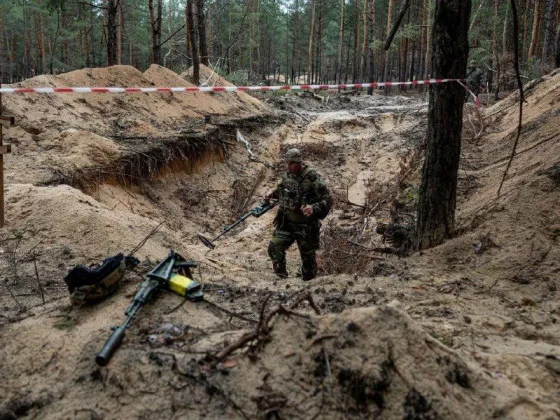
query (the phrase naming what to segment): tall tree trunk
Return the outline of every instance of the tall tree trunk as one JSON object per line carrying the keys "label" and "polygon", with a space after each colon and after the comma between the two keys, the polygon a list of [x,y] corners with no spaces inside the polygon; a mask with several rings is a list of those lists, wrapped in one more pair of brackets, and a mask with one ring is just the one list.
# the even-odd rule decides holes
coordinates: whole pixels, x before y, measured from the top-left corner
{"label": "tall tree trunk", "polygon": [[367,49],[368,41],[368,10],[369,0],[363,0],[363,25],[362,23],[363,29],[362,28],[363,36],[362,51],[361,62],[361,79],[362,83],[365,83],[367,79],[367,67],[368,47]]}
{"label": "tall tree trunk", "polygon": [[124,6],[125,0],[120,0],[118,8],[118,24],[117,47],[117,64],[121,65],[123,61],[124,41],[125,26],[124,11]]}
{"label": "tall tree trunk", "polygon": [[42,10],[43,2],[44,1],[40,0],[39,3],[40,10],[35,13],[35,33],[37,53],[38,57],[39,71],[43,75],[47,70],[47,60],[46,47],[44,33],[44,27],[43,15]]}
{"label": "tall tree trunk", "polygon": [[6,47],[7,47],[4,36],[5,36],[4,29],[4,6],[0,2],[0,85],[5,81],[5,73],[7,65],[6,59],[8,56]]}
{"label": "tall tree trunk", "polygon": [[556,68],[560,68],[560,18],[557,27],[555,41],[555,66]]}
{"label": "tall tree trunk", "polygon": [[531,40],[528,53],[528,59],[532,58],[536,53],[537,42],[538,36],[540,10],[541,6],[541,0],[535,0],[532,31]]}
{"label": "tall tree trunk", "polygon": [[499,11],[500,0],[494,0],[494,17],[493,22],[492,43],[493,59],[495,70],[495,79],[493,76],[493,84],[494,98],[497,102],[498,99],[500,79],[500,65],[498,45],[498,33]]}
{"label": "tall tree trunk", "polygon": [[520,61],[526,61],[527,57],[527,41],[529,29],[529,20],[531,0],[526,0],[525,6],[523,12],[524,25],[523,32],[523,36],[521,50],[521,54]]}
{"label": "tall tree trunk", "polygon": [[[391,74],[390,61],[391,55],[389,50],[386,51],[384,60],[383,81],[387,81],[391,79]],[[389,34],[392,24],[392,12],[394,0],[389,0],[387,12],[387,17],[386,30],[385,34]]]}
{"label": "tall tree trunk", "polygon": [[344,14],[345,0],[340,0],[339,23],[339,40],[338,45],[337,78],[337,83],[341,85],[342,75],[342,52],[343,48],[344,28]]}
{"label": "tall tree trunk", "polygon": [[511,7],[509,3],[506,4],[506,9],[503,26],[502,41],[502,54],[507,55],[511,50],[511,37],[509,24],[510,20],[509,15],[510,17],[510,9]]}
{"label": "tall tree trunk", "polygon": [[315,16],[316,0],[311,0],[311,16],[310,31],[308,47],[308,68],[307,83],[312,83],[313,67],[313,42],[315,30]]}
{"label": "tall tree trunk", "polygon": [[190,39],[190,44],[191,48],[189,52],[191,54],[193,71],[192,76],[192,82],[198,86],[200,82],[200,67],[195,28],[194,26],[193,5],[193,0],[187,0],[186,5],[186,16],[188,32],[188,39]]}
{"label": "tall tree trunk", "polygon": [[155,10],[154,4],[154,0],[148,0],[148,4],[150,16],[151,31],[152,47],[152,56],[151,63],[161,65],[161,44],[162,22],[162,0],[157,0],[157,10]]}
{"label": "tall tree trunk", "polygon": [[[375,24],[376,17],[375,12],[375,0],[367,0],[369,4],[368,17],[368,36],[370,44],[368,51],[369,51],[369,57],[368,80],[371,84],[374,79],[375,53],[373,45]],[[373,88],[368,88],[368,94],[371,95],[373,94]]]}
{"label": "tall tree trunk", "polygon": [[315,70],[315,75],[313,83],[318,83],[320,76],[322,63],[321,62],[322,47],[323,25],[323,4],[322,0],[315,0],[319,2],[316,10],[317,22],[317,37],[316,41]]}
{"label": "tall tree trunk", "polygon": [[197,0],[196,8],[197,12],[197,22],[199,39],[200,57],[200,61],[203,65],[208,66],[209,64],[209,60],[207,43],[206,32],[206,18],[204,10],[205,7],[204,0]]}
{"label": "tall tree trunk", "polygon": [[427,6],[426,15],[427,13],[426,21],[428,25],[426,35],[426,50],[424,72],[424,79],[427,79],[432,76],[432,40],[433,24],[432,17],[433,19],[432,10],[432,0],[427,0]]}
{"label": "tall tree trunk", "polygon": [[296,78],[296,68],[298,68],[298,64],[296,61],[296,55],[299,61],[299,54],[296,54],[297,47],[297,43],[299,20],[299,0],[295,0],[295,6],[294,21],[293,32],[292,51],[292,55],[291,66],[292,64],[291,73],[291,79],[294,84],[300,82]]}
{"label": "tall tree trunk", "polygon": [[545,15],[544,20],[544,35],[542,55],[543,61],[547,61],[548,57],[551,55],[552,45],[552,34],[554,34],[554,17],[555,9],[557,2],[556,0],[548,0],[547,2]]}
{"label": "tall tree trunk", "polygon": [[[437,245],[454,235],[457,179],[461,147],[461,137],[464,95],[463,87],[455,83],[444,83],[431,86],[428,117],[427,144],[420,190],[417,221],[418,249],[426,249]],[[468,40],[468,31],[471,8],[471,0],[437,0],[435,8],[432,49],[433,47],[433,75],[438,78],[464,78],[469,49]]]}
{"label": "tall tree trunk", "polygon": [[353,0],[354,6],[355,19],[353,20],[354,24],[354,33],[353,56],[353,83],[357,83],[360,76],[359,75],[360,71],[358,45],[359,47],[359,32],[360,34],[359,27],[360,27],[359,22],[360,13],[359,12],[359,0]]}
{"label": "tall tree trunk", "polygon": [[117,62],[117,20],[118,0],[107,0],[107,7],[106,11],[107,15],[107,36],[106,40],[107,52],[107,66],[114,66]]}

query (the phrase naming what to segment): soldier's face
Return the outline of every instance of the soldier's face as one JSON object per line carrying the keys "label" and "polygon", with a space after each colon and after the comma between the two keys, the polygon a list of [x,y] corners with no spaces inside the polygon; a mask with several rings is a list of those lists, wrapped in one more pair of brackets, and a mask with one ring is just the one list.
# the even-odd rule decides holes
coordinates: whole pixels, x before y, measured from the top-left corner
{"label": "soldier's face", "polygon": [[302,166],[300,162],[288,162],[287,165],[287,171],[290,173],[299,173],[301,170]]}

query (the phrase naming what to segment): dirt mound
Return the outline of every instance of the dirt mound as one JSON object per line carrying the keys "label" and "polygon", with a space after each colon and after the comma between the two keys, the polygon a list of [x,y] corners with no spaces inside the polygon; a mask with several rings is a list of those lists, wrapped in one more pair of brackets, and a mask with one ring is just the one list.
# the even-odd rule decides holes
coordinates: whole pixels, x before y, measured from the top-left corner
{"label": "dirt mound", "polygon": [[[208,87],[209,86],[235,86],[206,66],[201,64],[200,67],[200,86]],[[219,100],[229,101],[233,98],[245,105],[261,108],[265,106],[257,99],[244,92],[234,92],[232,93],[214,93]],[[179,76],[185,80],[191,80],[192,74],[192,67]]]}
{"label": "dirt mound", "polygon": [[[75,94],[75,93],[60,94],[3,95],[6,114],[16,116],[16,126],[4,129],[5,142],[13,144],[13,153],[5,158],[7,182],[28,183],[51,182],[57,173],[64,173],[71,169],[71,160],[80,169],[110,162],[100,162],[98,152],[91,148],[78,149],[63,147],[64,142],[71,138],[81,138],[80,143],[94,144],[98,142],[121,152],[134,151],[136,145],[121,144],[119,140],[134,139],[138,141],[181,137],[187,131],[199,130],[202,136],[205,128],[203,120],[204,115],[219,115],[225,118],[249,118],[270,112],[269,108],[247,94],[226,94],[222,95],[194,93]],[[170,70],[153,64],[144,74],[129,66],[116,66],[105,68],[79,70],[56,76],[38,76],[16,85],[23,87],[77,87],[84,86],[149,87],[192,86]],[[115,152],[111,157],[116,158],[121,154]],[[76,155],[86,153],[84,157],[76,158]],[[67,133],[77,133],[69,137]]]}
{"label": "dirt mound", "polygon": [[[131,250],[159,224],[149,213],[142,215],[110,208],[78,190],[65,185],[50,187],[39,187],[28,184],[12,184],[6,187],[6,222],[11,230],[2,232],[0,268],[7,286],[15,296],[42,287],[47,300],[65,290],[62,279],[70,268],[78,264],[100,263],[107,256]],[[176,248],[181,242],[176,233],[163,226],[138,252],[139,259],[154,261],[164,256],[169,248]],[[3,294],[0,298],[1,305],[5,309],[14,303],[10,295]],[[27,304],[33,306],[41,303],[41,292]],[[120,196],[120,200],[125,200],[126,194]]]}
{"label": "dirt mound", "polygon": [[[339,315],[311,316],[296,312],[285,312],[271,321],[269,333],[261,337],[245,355],[233,355],[214,367],[212,358],[205,360],[202,355],[220,346],[223,341],[232,343],[244,331],[231,331],[226,334],[216,331],[218,318],[210,316],[200,317],[198,307],[209,307],[204,303],[183,305],[186,312],[174,313],[177,302],[172,300],[173,295],[166,294],[159,302],[164,308],[147,307],[108,367],[101,369],[95,365],[94,356],[107,334],[107,320],[119,320],[115,307],[127,305],[122,295],[98,307],[86,308],[40,324],[35,318],[14,327],[12,340],[2,340],[4,351],[12,357],[0,359],[0,366],[7,375],[1,386],[5,397],[0,409],[4,416],[39,415],[43,418],[75,417],[84,418],[112,416],[166,418],[172,417],[245,418],[339,418],[341,412],[351,417],[369,416],[382,419],[423,418],[554,418],[558,401],[540,395],[540,389],[534,389],[529,373],[515,384],[502,375],[494,374],[462,359],[459,355],[425,333],[404,313],[390,306],[349,310]],[[526,365],[531,372],[539,371],[541,381],[552,380],[544,365]],[[33,379],[26,386],[16,387],[21,374]]]}
{"label": "dirt mound", "polygon": [[[339,418],[341,412],[353,416],[387,419],[420,418],[426,419],[445,418],[475,419],[497,417],[517,418],[554,417],[553,400],[537,402],[537,395],[506,380],[489,376],[476,365],[467,363],[453,351],[428,335],[402,312],[390,306],[383,306],[378,308],[364,308],[345,311],[339,315],[330,315],[317,318],[296,316],[288,314],[280,316],[267,339],[257,344],[249,355],[238,360],[232,359],[223,365],[235,365],[224,379],[228,386],[230,400],[235,402],[251,418]],[[246,384],[239,390],[239,383]]]}

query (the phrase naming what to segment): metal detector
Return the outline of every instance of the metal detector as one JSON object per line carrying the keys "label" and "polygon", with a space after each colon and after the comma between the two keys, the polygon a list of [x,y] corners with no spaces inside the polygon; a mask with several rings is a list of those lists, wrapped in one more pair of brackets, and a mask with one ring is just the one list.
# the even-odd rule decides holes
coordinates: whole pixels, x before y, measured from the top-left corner
{"label": "metal detector", "polygon": [[202,243],[207,247],[213,250],[216,246],[213,242],[215,241],[244,221],[251,216],[258,218],[273,208],[278,204],[278,200],[273,202],[263,202],[258,206],[252,209],[247,213],[242,216],[233,223],[224,227],[221,233],[217,236],[211,240],[199,233],[198,236]]}

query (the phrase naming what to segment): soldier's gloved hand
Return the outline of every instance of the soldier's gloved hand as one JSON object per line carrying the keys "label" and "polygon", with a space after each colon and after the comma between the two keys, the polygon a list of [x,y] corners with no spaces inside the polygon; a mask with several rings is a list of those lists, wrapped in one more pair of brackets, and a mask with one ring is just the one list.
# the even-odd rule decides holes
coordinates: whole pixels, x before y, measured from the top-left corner
{"label": "soldier's gloved hand", "polygon": [[264,200],[263,200],[265,204],[270,204],[270,202],[272,198],[272,192],[269,192],[264,195]]}
{"label": "soldier's gloved hand", "polygon": [[312,206],[310,205],[305,205],[301,207],[301,209],[302,213],[307,217],[308,217],[312,216],[314,211]]}

